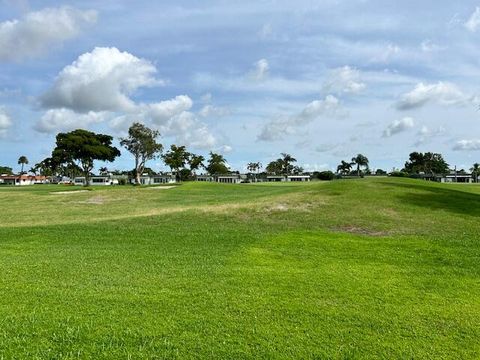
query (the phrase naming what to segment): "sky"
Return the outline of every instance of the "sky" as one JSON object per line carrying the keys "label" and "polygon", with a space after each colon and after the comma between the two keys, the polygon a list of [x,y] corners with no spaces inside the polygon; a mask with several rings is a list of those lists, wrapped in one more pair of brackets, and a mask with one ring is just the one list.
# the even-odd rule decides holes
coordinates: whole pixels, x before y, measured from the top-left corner
{"label": "sky", "polygon": [[[95,0],[69,1],[0,0],[0,164],[19,170],[18,157],[25,154],[32,165],[51,155],[57,133],[81,128],[112,135],[116,144],[135,120],[160,131],[160,140],[167,149],[171,144],[186,145],[190,151],[205,155],[210,151],[223,153],[232,169],[243,171],[249,162],[261,162],[264,166],[283,152],[291,153],[305,170],[335,170],[341,160],[349,160],[358,153],[366,154],[373,169],[401,168],[412,151],[440,152],[452,167],[469,169],[474,162],[480,162],[480,46],[480,2],[465,0],[457,2],[442,0],[403,1],[367,0],[228,1],[212,0],[193,1]],[[121,157],[106,166],[110,169],[126,170],[133,168],[132,156],[123,148]],[[153,160],[147,165],[158,171],[167,170],[160,160]]]}

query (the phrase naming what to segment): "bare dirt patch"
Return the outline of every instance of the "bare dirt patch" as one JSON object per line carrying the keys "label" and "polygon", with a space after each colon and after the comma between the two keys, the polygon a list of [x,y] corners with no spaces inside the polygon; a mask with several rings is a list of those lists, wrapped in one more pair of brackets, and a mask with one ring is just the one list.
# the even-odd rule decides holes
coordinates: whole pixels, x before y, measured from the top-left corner
{"label": "bare dirt patch", "polygon": [[151,187],[145,188],[148,190],[167,190],[169,189],[176,188],[176,186],[154,186],[156,187]]}
{"label": "bare dirt patch", "polygon": [[332,230],[336,232],[344,232],[357,235],[363,235],[375,237],[382,237],[387,236],[390,234],[388,232],[384,231],[377,231],[370,229],[365,228],[356,226],[340,226],[342,227],[333,228]]}
{"label": "bare dirt patch", "polygon": [[101,196],[95,196],[85,201],[80,202],[80,203],[85,204],[102,205],[105,203],[105,198]]}
{"label": "bare dirt patch", "polygon": [[49,194],[58,195],[71,195],[81,193],[89,192],[89,190],[74,190],[72,191],[66,191],[52,192]]}

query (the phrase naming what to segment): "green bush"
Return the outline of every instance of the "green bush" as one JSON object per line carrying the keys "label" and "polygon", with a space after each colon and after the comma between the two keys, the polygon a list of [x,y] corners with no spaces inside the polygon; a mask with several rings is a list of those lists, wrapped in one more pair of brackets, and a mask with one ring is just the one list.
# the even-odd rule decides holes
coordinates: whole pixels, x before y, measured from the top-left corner
{"label": "green bush", "polygon": [[391,173],[390,172],[389,176],[396,177],[409,177],[409,174],[405,172],[401,171],[395,171]]}
{"label": "green bush", "polygon": [[328,181],[330,181],[335,179],[335,174],[331,171],[322,171],[317,173],[317,178],[321,180]]}

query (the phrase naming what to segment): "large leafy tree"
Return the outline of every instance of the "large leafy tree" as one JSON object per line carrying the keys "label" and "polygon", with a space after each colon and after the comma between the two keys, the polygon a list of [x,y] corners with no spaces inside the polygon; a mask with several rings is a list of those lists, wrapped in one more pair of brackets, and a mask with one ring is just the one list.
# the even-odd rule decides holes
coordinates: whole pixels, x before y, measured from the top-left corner
{"label": "large leafy tree", "polygon": [[368,169],[369,161],[367,157],[361,154],[357,154],[356,156],[351,159],[352,163],[356,165],[357,169],[356,168],[357,174],[357,176],[360,176],[360,172],[362,167],[364,167]]}
{"label": "large leafy tree", "polygon": [[267,164],[266,169],[267,173],[278,175],[282,174],[283,170],[283,163],[281,159],[276,159],[278,160],[271,161],[271,162]]}
{"label": "large leafy tree", "polygon": [[197,169],[203,168],[205,167],[204,163],[205,159],[204,156],[200,155],[196,155],[196,154],[191,153],[189,154],[188,163],[190,168],[190,172],[193,174],[195,174]]}
{"label": "large leafy tree", "polygon": [[281,153],[281,157],[282,156],[279,160],[282,165],[282,172],[285,174],[291,174],[294,172],[295,168],[296,167],[292,164],[297,162],[297,161],[294,157],[287,153]]}
{"label": "large leafy tree", "polygon": [[254,174],[254,179],[256,183],[257,180],[257,175],[259,171],[262,168],[262,164],[259,162],[251,162],[247,164],[247,170],[252,173]]}
{"label": "large leafy tree", "polygon": [[211,152],[210,153],[210,157],[207,164],[206,169],[207,170],[209,174],[213,175],[218,174],[228,174],[229,170],[226,164],[226,160],[223,155]]}
{"label": "large leafy tree", "polygon": [[342,160],[340,164],[337,167],[337,173],[339,173],[343,175],[346,175],[350,173],[352,168],[352,163]]}
{"label": "large leafy tree", "polygon": [[135,161],[135,183],[140,185],[140,177],[144,171],[146,162],[157,157],[163,149],[163,145],[157,142],[157,138],[161,135],[158,131],[151,129],[140,123],[136,122],[130,126],[128,133],[128,137],[121,139],[120,144],[133,154]]}
{"label": "large leafy tree", "polygon": [[480,164],[475,162],[470,170],[471,171],[475,181],[476,182],[478,183],[480,172]]}
{"label": "large leafy tree", "polygon": [[180,181],[182,180],[182,174],[181,170],[184,169],[190,157],[190,153],[187,151],[185,146],[179,146],[172,144],[169,151],[166,152],[162,157],[165,164],[171,168],[176,174],[176,178]]}
{"label": "large leafy tree", "polygon": [[9,167],[4,166],[0,166],[0,175],[2,174],[6,174],[11,175],[13,173],[13,169]]}
{"label": "large leafy tree", "polygon": [[421,173],[434,175],[435,174],[444,174],[449,172],[449,166],[444,159],[442,155],[438,153],[426,152],[427,153],[412,152],[409,156],[409,160],[405,164],[404,171],[410,174],[417,174]]}
{"label": "large leafy tree", "polygon": [[116,147],[112,146],[112,137],[108,135],[98,134],[82,129],[78,129],[68,133],[59,133],[56,138],[56,147],[52,154],[53,158],[59,159],[61,163],[67,163],[71,161],[77,162],[81,169],[86,179],[86,185],[89,185],[90,174],[94,166],[94,160],[113,162],[116,157],[120,156],[120,152]]}
{"label": "large leafy tree", "polygon": [[18,164],[21,165],[21,174],[25,173],[24,172],[24,165],[27,165],[29,162],[26,156],[20,156],[18,160]]}

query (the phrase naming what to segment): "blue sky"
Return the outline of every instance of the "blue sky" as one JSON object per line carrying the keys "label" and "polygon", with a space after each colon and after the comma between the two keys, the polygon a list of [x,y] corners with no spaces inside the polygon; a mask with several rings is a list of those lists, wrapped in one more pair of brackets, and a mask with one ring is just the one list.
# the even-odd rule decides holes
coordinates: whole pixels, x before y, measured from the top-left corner
{"label": "blue sky", "polygon": [[[26,155],[32,164],[48,156],[53,148],[55,133],[81,128],[110,134],[118,140],[133,121],[140,121],[161,131],[163,144],[185,144],[194,152],[206,154],[211,150],[223,153],[233,168],[243,170],[247,162],[258,161],[266,164],[281,152],[290,152],[306,170],[335,169],[338,163],[361,152],[370,158],[371,167],[389,169],[402,166],[411,150],[441,152],[451,165],[467,168],[480,159],[480,122],[478,80],[480,73],[480,3],[473,1],[369,1],[365,0],[333,1],[108,1],[26,1],[0,0],[0,165],[15,166],[19,155]],[[132,157],[124,150],[122,156],[108,168],[132,169]],[[157,170],[165,169],[159,160],[148,165]]]}

